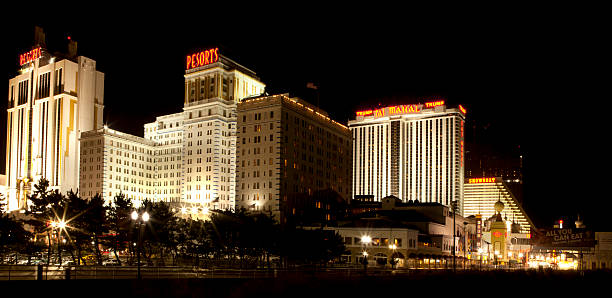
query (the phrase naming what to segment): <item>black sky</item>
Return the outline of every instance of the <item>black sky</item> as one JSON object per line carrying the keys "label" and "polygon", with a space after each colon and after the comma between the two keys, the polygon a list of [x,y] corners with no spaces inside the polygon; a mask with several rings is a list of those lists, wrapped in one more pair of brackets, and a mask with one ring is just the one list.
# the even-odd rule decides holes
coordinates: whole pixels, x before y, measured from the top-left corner
{"label": "black sky", "polygon": [[[320,85],[320,106],[333,118],[345,123],[359,109],[420,101],[426,98],[443,97],[451,107],[461,103],[468,111],[468,125],[486,126],[494,137],[485,139],[498,151],[520,146],[524,155],[525,204],[537,224],[550,225],[554,219],[582,213],[587,224],[610,227],[605,218],[612,204],[606,189],[609,155],[606,141],[609,135],[606,114],[609,80],[609,65],[605,55],[603,29],[591,15],[570,10],[561,13],[552,9],[532,10],[505,7],[476,12],[409,10],[397,7],[324,9],[303,6],[279,13],[270,11],[252,11],[235,14],[223,9],[218,14],[202,8],[158,9],[146,12],[140,8],[111,8],[74,15],[67,13],[61,16],[43,12],[30,18],[4,19],[2,25],[3,53],[0,66],[6,82],[17,73],[19,53],[29,50],[33,43],[34,25],[42,26],[47,34],[47,45],[52,52],[65,50],[68,36],[77,41],[79,54],[96,60],[98,69],[105,73],[105,122],[112,128],[142,136],[144,123],[152,122],[156,116],[182,111],[185,55],[218,46],[222,54],[255,71],[271,94],[287,92],[315,103],[317,98],[305,85],[312,80]],[[2,130],[2,157],[7,134]],[[0,122],[6,125],[6,114],[1,112]],[[6,109],[6,101],[2,101],[1,109]]]}

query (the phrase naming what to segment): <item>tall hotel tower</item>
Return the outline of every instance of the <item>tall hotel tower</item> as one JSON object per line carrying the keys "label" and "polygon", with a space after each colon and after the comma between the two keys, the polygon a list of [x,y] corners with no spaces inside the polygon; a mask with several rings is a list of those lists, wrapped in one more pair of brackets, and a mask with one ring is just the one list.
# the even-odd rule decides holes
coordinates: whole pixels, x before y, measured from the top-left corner
{"label": "tall hotel tower", "polygon": [[93,164],[82,167],[81,193],[88,194],[101,193],[108,202],[120,192],[138,203],[144,199],[178,204],[182,207],[233,210],[235,202],[236,140],[236,106],[240,99],[263,93],[265,86],[253,72],[219,53],[219,49],[215,48],[186,56],[184,105],[182,112],[159,116],[152,122],[144,125],[144,139],[105,128],[85,134],[81,141],[84,147],[84,162]]}
{"label": "tall hotel tower", "polygon": [[104,98],[104,74],[96,70],[96,61],[76,54],[76,42],[70,41],[67,56],[53,56],[45,49],[44,34],[37,27],[36,46],[19,57],[21,68],[18,75],[9,80],[8,90],[6,168],[8,210],[27,208],[26,196],[31,193],[34,184],[44,177],[48,180],[51,188],[64,193],[72,189],[76,191],[79,185],[79,139],[81,132],[92,130],[102,127],[102,121]]}
{"label": "tall hotel tower", "polygon": [[462,212],[464,169],[464,132],[465,110],[462,106],[455,108],[447,108],[443,101],[385,107],[374,110],[360,111],[356,113],[356,119],[348,122],[353,135],[353,176],[352,191],[354,195],[372,195],[377,202],[386,196],[393,195],[404,201],[415,200],[422,202],[435,202],[448,206],[456,199],[459,203],[459,208]]}

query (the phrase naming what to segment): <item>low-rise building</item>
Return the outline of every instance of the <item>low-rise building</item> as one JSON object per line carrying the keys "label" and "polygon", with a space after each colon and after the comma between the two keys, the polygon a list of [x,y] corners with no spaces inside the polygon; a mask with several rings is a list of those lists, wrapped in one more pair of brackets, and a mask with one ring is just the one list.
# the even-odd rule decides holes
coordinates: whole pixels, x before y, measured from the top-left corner
{"label": "low-rise building", "polygon": [[[392,252],[389,246],[394,244],[394,233],[405,233],[408,243],[402,242],[402,249],[395,256],[398,266],[430,268],[450,268],[453,264],[453,255],[455,258],[457,266],[461,266],[475,247],[470,240],[475,239],[476,221],[472,218],[465,218],[458,214],[453,214],[452,210],[439,203],[422,203],[415,201],[404,202],[393,196],[389,196],[382,199],[377,206],[373,206],[371,202],[367,201],[352,205],[352,207],[363,208],[365,203],[370,211],[355,214],[338,223],[338,227],[329,229],[336,229],[345,239],[345,244],[350,251],[351,263],[358,264],[362,259],[358,253],[358,247],[346,237],[354,237],[355,233],[370,237],[374,243],[382,243],[378,245],[367,246],[367,241],[363,243],[359,242],[363,249],[371,248],[375,255],[379,253],[375,263],[369,262],[369,265],[382,264],[382,254],[386,254],[387,260],[391,259]],[[381,237],[380,233],[390,233],[388,237]],[[349,260],[347,252],[345,259]],[[367,249],[368,255],[372,255]],[[365,240],[370,240],[366,236]],[[387,240],[379,240],[383,238]]]}

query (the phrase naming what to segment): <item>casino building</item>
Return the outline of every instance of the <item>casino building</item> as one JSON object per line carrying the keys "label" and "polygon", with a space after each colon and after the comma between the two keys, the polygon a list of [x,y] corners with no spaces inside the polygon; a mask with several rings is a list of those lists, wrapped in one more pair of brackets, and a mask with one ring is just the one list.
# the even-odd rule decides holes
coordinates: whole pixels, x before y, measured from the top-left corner
{"label": "casino building", "polygon": [[9,211],[27,208],[26,196],[31,193],[34,184],[44,177],[49,181],[50,188],[65,193],[70,190],[77,190],[79,185],[80,151],[79,136],[83,132],[102,128],[102,119],[104,104],[104,74],[96,69],[96,61],[76,54],[77,43],[73,41],[69,41],[67,54],[52,55],[46,50],[43,31],[36,29],[35,46],[29,51],[20,56],[20,67],[19,74],[9,80],[8,89],[6,163],[6,191]]}
{"label": "casino building", "polygon": [[152,122],[144,125],[144,138],[125,134],[105,127],[82,135],[81,141],[83,145],[82,158],[87,163],[101,161],[98,165],[93,164],[81,168],[81,193],[88,194],[101,193],[108,202],[119,193],[123,193],[137,204],[144,199],[167,202],[191,210],[217,209],[234,210],[235,205],[236,141],[236,105],[242,99],[263,93],[265,86],[253,72],[221,54],[218,49],[214,48],[191,55],[186,58],[184,107],[182,112],[159,116]]}
{"label": "casino building", "polygon": [[448,108],[443,101],[387,107],[371,110],[357,112],[354,120],[349,121],[348,125],[353,135],[353,165],[352,194],[374,196],[374,200],[379,201],[383,198],[392,195],[404,201],[435,202],[449,207],[452,201],[456,200],[461,213],[463,209],[464,152],[464,134],[465,110],[461,105],[456,108]]}
{"label": "casino building", "polygon": [[469,178],[464,185],[464,215],[467,216],[473,215],[487,220],[496,214],[495,205],[499,200],[505,206],[501,215],[509,225],[513,222],[520,227],[520,233],[531,233],[535,228],[532,222],[525,212],[520,203],[513,194],[505,181],[500,177],[487,177],[483,178]]}

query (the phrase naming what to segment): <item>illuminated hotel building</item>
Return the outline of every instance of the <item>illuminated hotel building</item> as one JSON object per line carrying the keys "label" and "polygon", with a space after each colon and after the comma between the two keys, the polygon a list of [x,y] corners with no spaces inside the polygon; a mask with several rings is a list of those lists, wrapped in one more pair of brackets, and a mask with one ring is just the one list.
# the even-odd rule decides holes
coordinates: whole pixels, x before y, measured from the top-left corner
{"label": "illuminated hotel building", "polygon": [[70,190],[76,191],[79,185],[79,137],[82,132],[101,128],[104,103],[104,74],[96,69],[96,61],[86,57],[76,55],[76,42],[69,41],[69,54],[63,56],[53,56],[45,49],[44,40],[37,37],[37,46],[20,57],[21,68],[18,75],[9,80],[8,89],[6,167],[6,184],[9,210],[27,208],[26,196],[31,193],[34,184],[44,177],[49,181],[50,189],[65,193]]}
{"label": "illuminated hotel building", "polygon": [[500,177],[490,177],[488,178],[469,178],[464,185],[464,216],[476,215],[480,214],[483,219],[491,218],[495,213],[495,203],[501,201],[505,207],[501,215],[509,223],[514,222],[520,225],[521,233],[530,233],[534,226],[532,222],[527,215],[520,204],[510,190],[506,182]]}
{"label": "illuminated hotel building", "polygon": [[[82,173],[83,177],[98,179],[97,181],[87,181],[81,184],[84,194],[101,192],[106,200],[110,200],[120,192],[139,203],[144,198],[154,201],[162,201],[182,206],[229,210],[234,210],[235,205],[236,129],[236,104],[243,98],[263,93],[265,86],[252,71],[221,55],[217,49],[210,49],[187,57],[186,61],[184,106],[182,112],[155,117],[155,121],[144,125],[144,139],[108,129],[99,130],[83,137],[81,141],[85,146],[94,146],[100,142],[106,147],[100,149],[106,163],[102,168],[104,173]],[[91,167],[83,167],[81,171],[90,171]]]}
{"label": "illuminated hotel building", "polygon": [[127,197],[142,202],[145,198],[154,199],[156,180],[154,175],[156,143],[139,137],[126,134],[105,127],[99,129],[81,133],[80,172],[80,195],[88,199],[99,193],[108,203],[117,195],[121,193]]}
{"label": "illuminated hotel building", "polygon": [[291,98],[285,94],[245,99],[237,105],[238,124],[237,135],[236,208],[243,208],[249,211],[259,211],[270,212],[280,223],[285,223],[287,218],[296,212],[295,200],[302,197],[315,208],[328,208],[310,197],[317,191],[330,189],[336,192],[345,200],[349,200],[351,195],[350,183],[351,165],[351,134],[347,127],[329,118],[325,112],[299,98]]}
{"label": "illuminated hotel building", "polygon": [[434,202],[449,206],[453,200],[457,200],[460,211],[462,211],[464,171],[464,133],[465,111],[461,105],[457,108],[447,108],[442,100],[423,104],[402,105],[357,112],[356,119],[348,122],[353,135],[353,169],[352,194],[357,195],[373,195],[376,202],[389,195],[396,196],[403,201],[416,200],[423,203]]}

